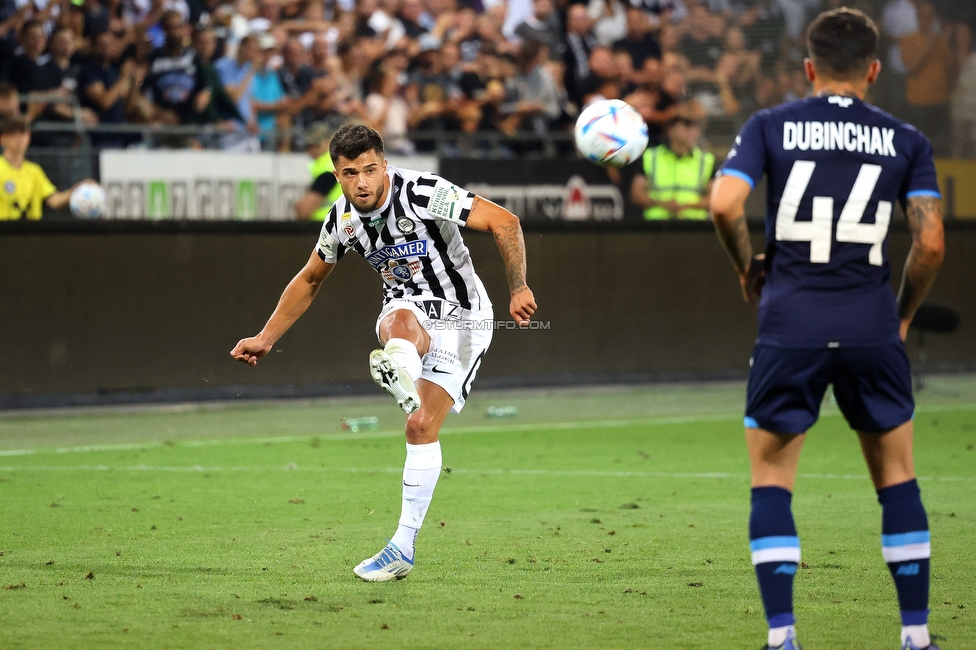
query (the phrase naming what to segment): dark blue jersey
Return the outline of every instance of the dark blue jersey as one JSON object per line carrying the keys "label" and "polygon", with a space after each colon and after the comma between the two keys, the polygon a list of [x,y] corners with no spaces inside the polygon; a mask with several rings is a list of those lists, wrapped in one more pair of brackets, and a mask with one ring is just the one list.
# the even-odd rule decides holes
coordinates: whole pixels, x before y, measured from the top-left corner
{"label": "dark blue jersey", "polygon": [[925,136],[913,127],[858,99],[839,96],[824,96],[795,101],[754,114],[744,126],[719,173],[744,179],[752,186],[767,174],[766,278],[759,309],[759,341],[772,345],[809,347],[872,346],[898,341],[898,321],[895,297],[889,283],[888,234],[895,203],[916,195],[939,196],[931,146]]}

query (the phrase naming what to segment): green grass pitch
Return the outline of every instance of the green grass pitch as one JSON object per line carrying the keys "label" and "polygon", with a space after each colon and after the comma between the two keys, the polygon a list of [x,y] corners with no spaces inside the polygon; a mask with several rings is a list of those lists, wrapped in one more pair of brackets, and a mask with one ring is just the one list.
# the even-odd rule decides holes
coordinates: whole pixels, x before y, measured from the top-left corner
{"label": "green grass pitch", "polygon": [[[380,548],[396,525],[403,454],[401,419],[390,399],[374,398],[3,415],[0,429],[0,648],[760,648],[766,628],[747,550],[748,469],[741,429],[742,384],[475,393],[462,415],[450,417],[442,436],[445,468],[418,544],[417,566],[406,581],[366,584],[353,577],[351,567]],[[880,553],[880,513],[854,437],[829,402],[804,451],[794,504],[804,560],[795,585],[800,639],[807,650],[895,649],[899,625],[894,590]],[[916,457],[933,538],[932,631],[941,636],[943,650],[976,648],[976,450],[976,377],[941,377],[918,396]],[[340,417],[379,416],[380,431],[352,433],[340,429]],[[483,415],[490,404],[519,406],[514,419],[488,421]]]}

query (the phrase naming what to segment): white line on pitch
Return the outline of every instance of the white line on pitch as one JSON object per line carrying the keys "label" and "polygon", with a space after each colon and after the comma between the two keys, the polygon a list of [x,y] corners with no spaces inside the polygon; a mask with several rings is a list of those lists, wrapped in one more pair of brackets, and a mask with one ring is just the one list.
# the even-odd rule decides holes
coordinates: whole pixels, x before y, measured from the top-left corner
{"label": "white line on pitch", "polygon": [[[31,471],[108,472],[112,471],[135,472],[169,472],[192,473],[223,472],[287,472],[298,471],[319,473],[392,474],[402,474],[402,468],[328,468],[310,465],[303,467],[292,465],[283,467],[259,466],[153,466],[141,464],[128,466],[88,465],[64,466],[0,466],[0,471]],[[479,469],[451,468],[451,474],[484,475],[550,476],[557,477],[705,479],[732,479],[747,480],[750,476],[746,473],[710,472],[662,472],[534,469]],[[868,480],[867,474],[846,474],[817,473],[797,475],[801,479],[824,480]],[[935,477],[920,476],[917,480],[949,482],[976,480],[976,476],[970,477],[947,476]]]}
{"label": "white line on pitch", "polygon": [[[139,450],[167,446],[201,447],[233,445],[278,444],[296,442],[305,442],[317,439],[323,442],[399,437],[403,435],[402,429],[377,431],[337,433],[314,435],[197,440],[151,441],[140,443],[128,443],[48,448],[36,448],[0,450],[0,457],[20,456],[50,453],[64,454],[109,451]],[[614,428],[632,426],[655,426],[737,420],[743,416],[739,413],[704,415],[655,417],[610,420],[580,421],[549,423],[545,422],[448,427],[441,431],[439,435],[547,430],[573,430],[593,428]],[[955,405],[935,405],[916,409],[916,414],[925,414],[952,411],[976,411],[976,404]],[[839,412],[821,413],[821,418],[841,416]]]}

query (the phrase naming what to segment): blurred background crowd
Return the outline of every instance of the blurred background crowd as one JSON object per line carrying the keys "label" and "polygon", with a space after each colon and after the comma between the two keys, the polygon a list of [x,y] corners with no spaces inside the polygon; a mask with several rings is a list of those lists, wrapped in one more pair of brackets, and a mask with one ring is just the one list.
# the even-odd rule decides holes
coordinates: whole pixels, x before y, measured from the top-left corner
{"label": "blurred background crowd", "polygon": [[976,115],[976,54],[972,37],[973,0],[485,0],[0,0],[0,114],[24,114],[36,123],[64,124],[66,128],[36,131],[34,145],[72,147],[84,130],[98,148],[129,146],[142,140],[128,125],[185,125],[159,141],[163,146],[220,148],[233,151],[302,150],[304,130],[313,123],[363,122],[382,131],[393,153],[435,152],[441,155],[513,155],[533,148],[532,139],[569,132],[581,108],[598,98],[623,98],[644,115],[655,144],[678,105],[691,100],[711,139],[730,139],[753,111],[808,94],[802,67],[806,24],[821,11],[844,4],[866,10],[881,26],[883,75],[870,100],[927,132],[940,155],[972,156]]}

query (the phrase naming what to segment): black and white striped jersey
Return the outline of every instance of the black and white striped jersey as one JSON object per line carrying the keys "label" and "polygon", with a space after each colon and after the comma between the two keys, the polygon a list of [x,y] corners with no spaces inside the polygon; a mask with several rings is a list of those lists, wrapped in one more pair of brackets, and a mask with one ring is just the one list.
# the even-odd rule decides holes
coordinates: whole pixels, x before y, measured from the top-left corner
{"label": "black and white striped jersey", "polygon": [[393,299],[440,299],[459,305],[462,309],[476,311],[488,308],[491,304],[484,286],[475,272],[469,252],[463,240],[458,226],[465,225],[475,195],[436,175],[387,166],[390,189],[383,206],[372,212],[361,214],[343,196],[337,200],[323,224],[316,251],[323,261],[334,264],[350,249],[363,257],[384,279],[384,304]]}

